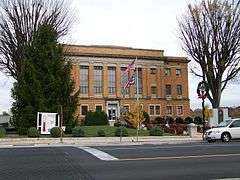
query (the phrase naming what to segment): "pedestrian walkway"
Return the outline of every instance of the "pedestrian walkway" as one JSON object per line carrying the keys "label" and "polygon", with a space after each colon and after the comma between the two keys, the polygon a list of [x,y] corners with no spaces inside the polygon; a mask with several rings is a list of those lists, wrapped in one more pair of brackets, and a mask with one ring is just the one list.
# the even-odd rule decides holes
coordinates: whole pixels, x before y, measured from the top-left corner
{"label": "pedestrian walkway", "polygon": [[61,142],[61,138],[4,138],[0,139],[0,147],[3,146],[14,145],[12,146],[31,145],[71,145],[92,146],[100,146],[121,145],[131,145],[152,144],[174,144],[185,143],[198,142],[202,141],[201,135],[191,138],[188,136],[148,136],[138,137],[138,141],[136,137],[122,137],[120,140],[120,137],[83,137],[79,138],[75,137],[63,137]]}

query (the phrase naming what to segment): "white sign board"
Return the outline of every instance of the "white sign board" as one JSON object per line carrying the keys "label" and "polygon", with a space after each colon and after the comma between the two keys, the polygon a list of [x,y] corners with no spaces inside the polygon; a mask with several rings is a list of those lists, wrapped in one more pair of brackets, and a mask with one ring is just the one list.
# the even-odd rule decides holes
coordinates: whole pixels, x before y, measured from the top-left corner
{"label": "white sign board", "polygon": [[60,122],[59,121],[59,115],[56,113],[52,113],[38,112],[37,119],[37,127],[41,134],[50,134],[50,130],[54,127],[59,127]]}

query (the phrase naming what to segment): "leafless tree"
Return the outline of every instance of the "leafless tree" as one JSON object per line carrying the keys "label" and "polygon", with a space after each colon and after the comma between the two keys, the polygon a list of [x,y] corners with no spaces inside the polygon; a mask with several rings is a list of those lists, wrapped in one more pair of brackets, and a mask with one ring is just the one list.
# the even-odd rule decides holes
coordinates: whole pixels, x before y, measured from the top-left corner
{"label": "leafless tree", "polygon": [[199,71],[192,69],[191,70],[195,75],[200,77],[204,80],[208,82],[209,90],[208,98],[211,103],[213,108],[219,108],[221,97],[223,91],[231,79],[232,81],[238,74],[240,70],[239,66],[240,58],[240,1],[218,0],[203,0],[201,3],[193,5],[189,4],[187,13],[180,19],[178,21],[180,31],[180,38],[183,44],[183,48],[188,54],[199,66]]}
{"label": "leafless tree", "polygon": [[40,25],[44,23],[50,24],[56,31],[60,38],[67,33],[71,24],[71,19],[68,6],[64,0],[1,0],[0,5],[0,66],[0,70],[11,76],[15,79],[18,79],[19,74],[23,69],[26,52],[26,48],[31,44],[32,38],[33,33],[37,31]]}

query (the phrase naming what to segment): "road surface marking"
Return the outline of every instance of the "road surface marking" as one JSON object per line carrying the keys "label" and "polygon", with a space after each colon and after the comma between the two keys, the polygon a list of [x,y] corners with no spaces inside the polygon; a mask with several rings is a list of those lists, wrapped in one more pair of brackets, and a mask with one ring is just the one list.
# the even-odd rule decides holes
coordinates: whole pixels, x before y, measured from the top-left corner
{"label": "road surface marking", "polygon": [[88,147],[77,147],[93,155],[99,159],[106,161],[111,161],[118,160],[118,158],[112,156],[104,152],[97,149],[92,148]]}
{"label": "road surface marking", "polygon": [[213,155],[201,155],[185,156],[180,156],[164,157],[149,157],[143,158],[145,157],[141,158],[131,158],[119,159],[119,161],[132,161],[147,160],[166,160],[179,159],[183,159],[198,158],[206,158],[221,157],[227,157],[236,156],[240,156],[240,154],[217,154]]}

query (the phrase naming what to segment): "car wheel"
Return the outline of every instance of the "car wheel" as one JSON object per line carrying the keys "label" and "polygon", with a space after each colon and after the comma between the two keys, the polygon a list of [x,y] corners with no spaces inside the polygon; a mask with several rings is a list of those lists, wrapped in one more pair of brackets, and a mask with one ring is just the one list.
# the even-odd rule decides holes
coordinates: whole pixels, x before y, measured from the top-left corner
{"label": "car wheel", "polygon": [[222,143],[223,142],[229,142],[231,138],[229,133],[223,133],[221,136]]}
{"label": "car wheel", "polygon": [[217,141],[215,140],[208,140],[209,143],[213,143]]}

